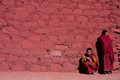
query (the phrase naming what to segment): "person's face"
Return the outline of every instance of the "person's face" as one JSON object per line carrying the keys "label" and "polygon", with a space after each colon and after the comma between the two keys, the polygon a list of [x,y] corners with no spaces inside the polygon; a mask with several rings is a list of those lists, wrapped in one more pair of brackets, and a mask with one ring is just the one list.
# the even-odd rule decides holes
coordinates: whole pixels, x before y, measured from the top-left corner
{"label": "person's face", "polygon": [[109,32],[106,32],[106,36],[108,33]]}
{"label": "person's face", "polygon": [[93,52],[90,50],[88,50],[87,53],[89,55]]}

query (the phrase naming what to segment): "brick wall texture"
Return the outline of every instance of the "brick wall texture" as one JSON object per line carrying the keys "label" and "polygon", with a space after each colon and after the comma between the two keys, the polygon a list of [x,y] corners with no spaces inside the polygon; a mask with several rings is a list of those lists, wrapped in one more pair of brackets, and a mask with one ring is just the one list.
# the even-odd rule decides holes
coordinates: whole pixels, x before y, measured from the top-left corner
{"label": "brick wall texture", "polygon": [[113,46],[115,57],[114,68],[115,70],[119,70],[120,66],[119,67],[120,57],[120,0],[0,0],[0,71],[31,71],[46,72],[51,71],[56,72],[75,72],[79,71],[77,69],[79,65],[79,60],[81,57],[83,53],[85,53],[87,48],[90,47],[92,48],[95,54],[97,54],[96,47],[96,43],[97,39],[101,34],[102,30],[106,29],[108,32],[113,42]]}

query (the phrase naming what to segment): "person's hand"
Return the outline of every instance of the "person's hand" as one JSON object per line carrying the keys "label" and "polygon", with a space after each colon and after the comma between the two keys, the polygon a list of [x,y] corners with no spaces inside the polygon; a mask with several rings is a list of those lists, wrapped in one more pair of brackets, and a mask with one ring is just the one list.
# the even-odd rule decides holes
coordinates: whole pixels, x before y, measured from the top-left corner
{"label": "person's hand", "polygon": [[85,58],[87,59],[91,62],[93,61],[88,57]]}

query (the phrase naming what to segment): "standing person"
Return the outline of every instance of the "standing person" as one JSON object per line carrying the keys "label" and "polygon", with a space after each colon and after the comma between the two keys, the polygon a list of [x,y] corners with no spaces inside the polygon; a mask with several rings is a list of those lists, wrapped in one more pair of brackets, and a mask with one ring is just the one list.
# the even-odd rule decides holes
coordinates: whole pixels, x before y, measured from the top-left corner
{"label": "standing person", "polygon": [[95,73],[98,69],[99,65],[98,61],[96,57],[92,52],[92,50],[93,49],[89,48],[86,50],[86,53],[82,55],[82,60],[80,69],[81,69],[83,73],[92,74],[97,74]]}
{"label": "standing person", "polygon": [[103,68],[103,70],[102,70],[104,74],[112,74],[113,67],[114,55],[112,45],[112,41],[109,36],[107,32],[107,30],[103,30],[102,33],[102,35],[100,37],[100,42],[102,53],[103,60],[103,64],[101,65]]}

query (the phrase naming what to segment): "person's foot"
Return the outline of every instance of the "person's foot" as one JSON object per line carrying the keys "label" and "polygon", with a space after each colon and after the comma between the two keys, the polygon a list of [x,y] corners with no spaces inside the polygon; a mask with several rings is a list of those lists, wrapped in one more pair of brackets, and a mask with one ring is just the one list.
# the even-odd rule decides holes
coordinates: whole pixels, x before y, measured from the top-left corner
{"label": "person's foot", "polygon": [[105,71],[104,74],[112,74],[112,71]]}
{"label": "person's foot", "polygon": [[108,74],[112,74],[112,71],[108,71]]}
{"label": "person's foot", "polygon": [[94,73],[90,73],[94,75],[97,73],[93,72]]}
{"label": "person's foot", "polygon": [[107,71],[104,71],[103,74],[107,74]]}

